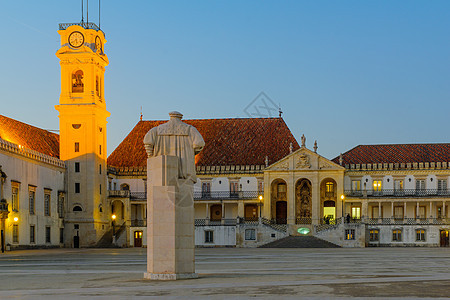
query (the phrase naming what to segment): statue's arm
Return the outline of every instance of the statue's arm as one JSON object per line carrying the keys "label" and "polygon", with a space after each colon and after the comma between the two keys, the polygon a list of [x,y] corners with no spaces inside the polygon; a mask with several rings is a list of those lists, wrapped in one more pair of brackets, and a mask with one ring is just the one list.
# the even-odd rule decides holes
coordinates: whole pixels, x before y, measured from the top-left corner
{"label": "statue's arm", "polygon": [[153,156],[155,139],[156,137],[156,130],[152,130],[156,128],[153,128],[149,131],[148,131],[144,138],[144,146],[147,153],[148,158],[149,157]]}
{"label": "statue's arm", "polygon": [[191,130],[191,134],[194,151],[195,154],[198,154],[202,150],[205,145],[205,143],[202,136],[201,135],[195,127],[192,127]]}

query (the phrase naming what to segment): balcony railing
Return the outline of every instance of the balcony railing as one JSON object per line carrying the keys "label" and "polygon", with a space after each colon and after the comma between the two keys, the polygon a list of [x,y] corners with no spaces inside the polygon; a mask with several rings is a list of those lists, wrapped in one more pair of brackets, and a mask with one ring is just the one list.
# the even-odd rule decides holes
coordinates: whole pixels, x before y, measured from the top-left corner
{"label": "balcony railing", "polygon": [[95,23],[89,22],[90,23],[85,22],[79,23],[60,23],[59,26],[59,30],[65,30],[69,27],[75,25],[83,27],[85,29],[93,29],[97,31],[101,30],[100,29]]}
{"label": "balcony railing", "polygon": [[344,193],[346,197],[366,197],[364,196],[371,197],[420,197],[443,196],[450,196],[450,189],[383,189],[378,191],[370,190],[345,190]]}
{"label": "balcony railing", "polygon": [[194,200],[227,200],[250,199],[258,199],[259,195],[261,195],[261,192],[255,191],[246,191],[232,192],[228,191],[212,192],[207,192],[197,191],[199,192],[194,192]]}
{"label": "balcony railing", "polygon": [[367,218],[364,223],[371,225],[446,225],[450,224],[450,219],[448,218],[404,218],[400,219],[392,218]]}
{"label": "balcony railing", "polygon": [[115,197],[128,198],[130,195],[130,191],[128,190],[109,190],[108,192],[108,196],[111,197]]}

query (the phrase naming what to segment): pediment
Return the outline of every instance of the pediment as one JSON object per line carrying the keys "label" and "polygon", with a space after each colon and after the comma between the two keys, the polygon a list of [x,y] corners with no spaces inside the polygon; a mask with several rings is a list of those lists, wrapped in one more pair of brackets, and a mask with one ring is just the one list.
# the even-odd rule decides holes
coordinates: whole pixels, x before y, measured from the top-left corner
{"label": "pediment", "polygon": [[301,148],[280,160],[269,166],[266,170],[273,171],[299,171],[306,170],[304,171],[313,170],[344,170],[345,168],[335,163],[304,147]]}

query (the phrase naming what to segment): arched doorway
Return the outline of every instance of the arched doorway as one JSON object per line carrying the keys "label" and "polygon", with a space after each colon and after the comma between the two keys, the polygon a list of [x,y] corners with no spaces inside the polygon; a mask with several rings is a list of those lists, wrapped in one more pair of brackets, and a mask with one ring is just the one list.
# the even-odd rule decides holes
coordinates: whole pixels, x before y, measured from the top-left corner
{"label": "arched doorway", "polygon": [[334,224],[336,217],[336,205],[337,185],[335,180],[328,178],[322,181],[320,189],[321,201],[321,214],[323,223],[328,224]]}
{"label": "arched doorway", "polygon": [[311,224],[312,219],[312,193],[311,182],[307,179],[302,179],[297,181],[295,190],[296,196],[295,204],[296,204],[295,208],[296,222],[298,224]]}
{"label": "arched doorway", "polygon": [[120,223],[122,223],[124,218],[124,204],[119,200],[114,200],[111,205],[111,209],[112,215],[115,215],[115,219],[116,223],[120,221]]}
{"label": "arched doorway", "polygon": [[285,181],[281,179],[277,179],[272,182],[271,187],[271,216],[274,221],[278,224],[287,224],[287,186]]}
{"label": "arched doorway", "polygon": [[143,235],[143,231],[134,231],[134,247],[142,247],[142,241]]}

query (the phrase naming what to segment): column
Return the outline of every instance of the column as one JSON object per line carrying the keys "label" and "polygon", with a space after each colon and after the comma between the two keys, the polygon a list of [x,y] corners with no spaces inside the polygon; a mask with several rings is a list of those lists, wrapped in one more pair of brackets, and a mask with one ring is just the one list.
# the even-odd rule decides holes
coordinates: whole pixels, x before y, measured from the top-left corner
{"label": "column", "polygon": [[430,200],[429,211],[429,215],[431,219],[433,217],[432,212],[432,201]]}
{"label": "column", "polygon": [[391,218],[394,218],[394,203],[395,202],[391,201]]}
{"label": "column", "polygon": [[442,218],[446,218],[447,214],[446,216],[446,209],[445,204],[446,206],[446,201],[443,201],[442,216]]}
{"label": "column", "polygon": [[382,218],[382,212],[381,201],[379,201],[378,204],[378,210],[379,208],[378,213],[378,218],[380,222]]}
{"label": "column", "polygon": [[209,213],[209,203],[206,203],[205,205],[206,209],[205,214],[206,214],[205,218],[207,223],[208,223],[210,214]]}
{"label": "column", "polygon": [[222,211],[221,222],[222,226],[225,222],[225,207],[223,202],[223,200],[221,204],[222,206]]}
{"label": "column", "polygon": [[241,200],[239,200],[238,205],[238,217],[243,218],[245,216],[244,209],[244,202]]}
{"label": "column", "polygon": [[361,217],[362,221],[364,222],[364,221],[368,216],[368,203],[367,199],[363,199],[365,200],[362,200]]}
{"label": "column", "polygon": [[290,176],[287,183],[287,224],[295,224],[295,185],[294,181],[293,176]]}
{"label": "column", "polygon": [[416,218],[419,219],[420,218],[419,213],[419,203],[417,200],[416,207]]}
{"label": "column", "polygon": [[407,204],[405,200],[404,205],[404,213],[403,211],[404,215],[403,218],[406,219],[407,215]]}

